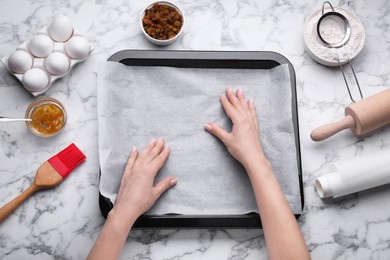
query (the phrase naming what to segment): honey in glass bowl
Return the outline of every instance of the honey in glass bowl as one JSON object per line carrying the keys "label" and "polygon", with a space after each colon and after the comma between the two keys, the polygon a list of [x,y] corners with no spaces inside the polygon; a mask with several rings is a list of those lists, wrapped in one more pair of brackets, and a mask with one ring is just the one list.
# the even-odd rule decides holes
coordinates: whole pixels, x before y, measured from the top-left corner
{"label": "honey in glass bowl", "polygon": [[30,104],[26,111],[25,117],[33,120],[25,123],[32,133],[38,136],[43,137],[51,137],[56,135],[61,132],[61,131],[65,125],[67,117],[66,115],[66,111],[62,103],[55,99],[51,98],[44,98],[37,100]]}

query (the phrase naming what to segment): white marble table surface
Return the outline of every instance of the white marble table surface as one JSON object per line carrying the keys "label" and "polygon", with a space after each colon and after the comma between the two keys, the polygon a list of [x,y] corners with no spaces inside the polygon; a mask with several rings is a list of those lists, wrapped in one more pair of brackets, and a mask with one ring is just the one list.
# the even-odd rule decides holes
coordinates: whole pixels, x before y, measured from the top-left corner
{"label": "white marble table surface", "polygon": [[[0,56],[7,56],[23,41],[31,38],[39,30],[50,23],[54,16],[61,13],[70,17],[75,25],[90,41],[95,47],[92,56],[77,66],[65,77],[57,81],[44,96],[57,98],[62,101],[68,110],[69,118],[66,128],[59,136],[49,139],[38,138],[29,133],[23,124],[0,124],[0,207],[29,186],[39,165],[71,142],[75,142],[86,154],[88,158],[84,165],[74,172],[59,186],[51,190],[39,192],[29,199],[0,225],[0,259],[84,259],[102,227],[104,220],[98,208],[98,149],[96,89],[97,65],[120,49],[161,49],[148,43],[141,33],[138,20],[141,9],[150,1],[96,1],[86,0],[54,1],[0,0]],[[340,71],[317,64],[305,53],[302,34],[305,21],[311,12],[321,7],[323,1],[303,1],[207,0],[194,1],[176,0],[184,9],[187,20],[187,27],[183,39],[164,49],[175,50],[185,49],[202,50],[276,51],[286,56],[293,64],[296,70],[305,201],[305,207],[299,222],[313,259],[390,259],[390,190],[389,185],[334,200],[321,200],[314,189],[314,179],[321,175],[321,170],[330,163],[377,151],[390,149],[390,127],[359,141],[349,130],[321,143],[313,143],[308,136],[315,126],[341,118],[349,100]],[[264,237],[261,230],[211,230],[164,230],[131,232],[122,254],[122,259],[267,259]],[[364,50],[352,61],[366,97],[390,85],[390,2],[384,0],[360,1],[331,1],[335,4],[352,11],[362,20],[366,30],[366,42]],[[15,117],[24,115],[25,109],[34,98],[22,88],[20,83],[7,72],[4,66],[0,66],[0,114]]]}

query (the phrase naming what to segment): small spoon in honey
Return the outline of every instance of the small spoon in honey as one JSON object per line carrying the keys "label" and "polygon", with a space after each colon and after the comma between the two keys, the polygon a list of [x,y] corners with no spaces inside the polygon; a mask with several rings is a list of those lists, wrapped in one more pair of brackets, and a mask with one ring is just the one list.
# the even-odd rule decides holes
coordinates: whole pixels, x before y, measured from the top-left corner
{"label": "small spoon in honey", "polygon": [[[6,117],[0,116],[0,123],[5,122],[3,123],[8,122],[31,122],[34,120],[30,118],[19,119]],[[42,126],[47,129],[50,127],[46,125],[45,124],[39,121],[38,120],[38,124]]]}
{"label": "small spoon in honey", "polygon": [[0,116],[0,122],[23,122],[32,121],[32,119],[28,118],[21,118],[21,119],[6,117]]}

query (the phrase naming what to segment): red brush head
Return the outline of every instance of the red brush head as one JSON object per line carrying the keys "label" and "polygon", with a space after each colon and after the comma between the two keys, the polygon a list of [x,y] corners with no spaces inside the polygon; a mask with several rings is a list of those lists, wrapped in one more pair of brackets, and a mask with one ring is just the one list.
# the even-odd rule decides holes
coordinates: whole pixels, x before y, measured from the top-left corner
{"label": "red brush head", "polygon": [[64,178],[75,168],[80,164],[86,159],[86,156],[78,149],[76,145],[72,143],[72,144],[48,160],[48,161],[59,174]]}

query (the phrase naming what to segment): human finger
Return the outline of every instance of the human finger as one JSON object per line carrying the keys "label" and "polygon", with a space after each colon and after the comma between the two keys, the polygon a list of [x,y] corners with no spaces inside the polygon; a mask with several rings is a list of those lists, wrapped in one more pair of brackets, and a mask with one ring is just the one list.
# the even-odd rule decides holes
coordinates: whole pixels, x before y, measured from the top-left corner
{"label": "human finger", "polygon": [[175,178],[169,177],[162,180],[154,187],[155,195],[156,195],[155,200],[156,200],[167,190],[173,186],[177,183],[177,179]]}
{"label": "human finger", "polygon": [[142,160],[150,153],[150,152],[156,144],[157,143],[155,139],[153,138],[145,148],[144,148],[139,157],[141,161]]}
{"label": "human finger", "polygon": [[135,147],[134,147],[131,152],[125,168],[125,174],[130,172],[130,171],[134,164],[137,158],[138,152],[137,148]]}
{"label": "human finger", "polygon": [[259,124],[257,116],[256,108],[254,104],[252,99],[249,99],[248,101],[248,105],[250,109],[253,122],[256,128],[257,132],[259,132]]}
{"label": "human finger", "polygon": [[165,147],[161,152],[152,162],[152,166],[154,175],[156,175],[158,171],[159,170],[160,170],[166,161],[168,157],[170,152],[170,148],[169,147]]}
{"label": "human finger", "polygon": [[227,115],[230,119],[232,119],[234,118],[237,111],[236,110],[232,104],[230,102],[225,95],[221,95],[220,99],[223,107]]}
{"label": "human finger", "polygon": [[149,162],[153,160],[155,158],[160,154],[164,147],[165,141],[163,138],[160,138],[160,139],[147,155],[146,154],[145,161]]}
{"label": "human finger", "polygon": [[241,88],[238,88],[236,91],[236,95],[239,101],[244,108],[247,109],[249,108],[247,101],[246,102],[244,94]]}
{"label": "human finger", "polygon": [[229,101],[237,110],[240,106],[240,103],[237,97],[230,87],[228,87],[226,91],[226,94]]}
{"label": "human finger", "polygon": [[207,123],[204,127],[206,131],[207,131],[215,136],[219,139],[224,143],[228,139],[229,135],[229,134],[225,129],[218,125],[213,123]]}

